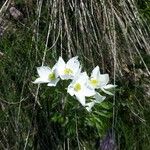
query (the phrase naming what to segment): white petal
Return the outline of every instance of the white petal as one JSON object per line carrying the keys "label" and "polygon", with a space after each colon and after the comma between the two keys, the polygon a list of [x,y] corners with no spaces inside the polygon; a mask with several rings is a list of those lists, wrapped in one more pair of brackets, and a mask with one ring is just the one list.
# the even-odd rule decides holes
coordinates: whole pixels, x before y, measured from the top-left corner
{"label": "white petal", "polygon": [[60,74],[60,78],[63,80],[66,80],[71,78],[71,76],[69,75]]}
{"label": "white petal", "polygon": [[52,71],[53,72],[55,73],[56,78],[59,76],[57,70],[57,63],[53,66]]}
{"label": "white petal", "polygon": [[106,86],[109,81],[109,75],[107,74],[102,74],[100,75],[98,80],[100,81],[100,87]]}
{"label": "white petal", "polygon": [[84,73],[80,73],[77,77],[76,80],[82,84],[83,82],[83,84],[87,83],[87,82],[89,78],[86,72],[82,72]]}
{"label": "white petal", "polygon": [[109,89],[117,87],[117,85],[107,84],[109,85],[104,86],[103,88],[105,89]]}
{"label": "white petal", "polygon": [[77,71],[75,76],[79,76],[81,73],[81,69],[82,71],[81,65]]}
{"label": "white petal", "polygon": [[81,68],[80,66],[78,69],[79,70],[74,71],[72,77],[72,79],[77,81],[80,77],[81,75],[82,77]]}
{"label": "white petal", "polygon": [[100,95],[97,91],[94,97],[95,99],[95,101],[94,99],[95,103],[100,103],[105,100],[106,96],[104,96]]}
{"label": "white petal", "polygon": [[59,57],[58,62],[57,62],[55,67],[58,75],[62,75],[65,68],[65,64],[66,65],[63,59],[61,58],[63,57]]}
{"label": "white petal", "polygon": [[86,72],[81,72],[83,73],[78,73],[73,79],[73,83],[80,82],[78,83],[85,84],[86,83],[89,77],[88,77]]}
{"label": "white petal", "polygon": [[63,67],[64,68],[66,64],[65,63],[65,62],[62,57],[59,57],[57,64],[59,66]]}
{"label": "white petal", "polygon": [[93,96],[96,94],[95,90],[87,87],[86,86],[83,94],[88,97]]}
{"label": "white petal", "polygon": [[85,96],[81,94],[75,93],[75,95],[78,101],[84,106],[85,106]]}
{"label": "white petal", "polygon": [[42,67],[37,67],[37,71],[40,77],[45,78],[43,77],[47,78],[47,76],[51,73],[51,69],[49,67],[45,66],[40,66]]}
{"label": "white petal", "polygon": [[67,89],[67,91],[72,97],[75,93],[75,92],[71,84],[70,84]]}
{"label": "white petal", "polygon": [[100,74],[99,66],[96,66],[93,70],[91,74],[91,78],[97,78],[98,74],[99,76]]}
{"label": "white petal", "polygon": [[93,102],[86,103],[85,108],[86,106],[87,111],[91,112],[91,109],[95,104],[94,100]]}
{"label": "white petal", "polygon": [[114,95],[114,94],[108,91],[107,91],[103,88],[100,89],[105,93],[109,95]]}
{"label": "white petal", "polygon": [[67,67],[72,66],[75,64],[79,64],[78,57],[78,56],[71,58],[67,63],[66,65]]}
{"label": "white petal", "polygon": [[51,81],[46,85],[51,86],[56,86],[56,85],[60,79],[58,78],[56,79]]}
{"label": "white petal", "polygon": [[80,64],[78,60],[78,57],[77,56],[72,58],[67,62],[66,67],[67,68],[71,69],[73,71],[73,75],[77,74],[80,66]]}
{"label": "white petal", "polygon": [[48,83],[50,81],[48,79],[44,78],[45,79],[41,78],[37,78],[33,83],[35,84],[44,83]]}

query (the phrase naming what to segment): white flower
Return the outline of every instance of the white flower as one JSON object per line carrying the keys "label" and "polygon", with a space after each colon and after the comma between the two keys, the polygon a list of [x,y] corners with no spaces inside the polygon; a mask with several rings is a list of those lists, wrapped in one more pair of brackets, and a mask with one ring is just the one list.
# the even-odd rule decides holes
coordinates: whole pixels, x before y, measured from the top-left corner
{"label": "white flower", "polygon": [[92,107],[96,104],[94,103],[100,103],[105,100],[106,96],[104,96],[100,95],[97,91],[96,94],[92,97],[95,99],[92,99],[92,101],[88,103],[86,103],[85,107],[87,110],[87,111],[91,112]]}
{"label": "white flower", "polygon": [[71,79],[72,79],[78,74],[81,72],[80,64],[78,60],[78,59],[77,55],[76,57],[71,58],[66,64],[63,59],[61,58],[63,57],[59,57],[59,59],[57,63],[56,69],[57,69],[58,74],[62,80]]}
{"label": "white flower", "polygon": [[91,112],[92,107],[96,104],[95,103],[93,100],[92,102],[86,103],[85,107],[87,111]]}
{"label": "white flower", "polygon": [[57,82],[61,79],[59,79],[57,74],[56,71],[55,67],[57,66],[54,66],[51,70],[49,67],[45,66],[40,66],[42,67],[37,67],[37,71],[39,76],[40,77],[36,79],[33,83],[37,84],[40,83],[48,83],[48,86],[56,86]]}
{"label": "white flower", "polygon": [[116,85],[108,84],[109,80],[109,75],[107,74],[100,74],[99,66],[96,66],[93,70],[91,74],[91,76],[89,80],[89,86],[94,89],[100,89],[107,94],[112,95],[114,95],[110,92],[105,90],[106,89],[110,89],[116,87]]}
{"label": "white flower", "polygon": [[82,73],[76,77],[74,79],[68,87],[67,91],[71,96],[75,95],[78,101],[79,101],[84,107],[86,102],[85,97],[89,97],[95,95],[95,90],[88,87],[87,85],[88,77],[86,72],[84,72]]}

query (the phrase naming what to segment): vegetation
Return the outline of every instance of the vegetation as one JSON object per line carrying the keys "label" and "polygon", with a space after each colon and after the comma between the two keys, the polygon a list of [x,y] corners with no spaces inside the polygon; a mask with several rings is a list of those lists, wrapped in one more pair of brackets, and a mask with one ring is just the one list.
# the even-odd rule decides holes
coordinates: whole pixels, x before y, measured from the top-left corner
{"label": "vegetation", "polygon": [[[90,150],[97,149],[108,150],[107,146],[112,150],[116,148],[122,150],[150,150],[150,119],[149,115],[150,111],[150,83],[149,79],[150,71],[150,44],[149,39],[150,35],[149,26],[150,20],[149,15],[149,11],[150,6],[149,2],[130,0],[125,1],[113,0],[101,0],[81,1],[72,0],[68,1],[60,0],[52,1],[36,0],[1,0],[0,5],[0,86],[0,149],[27,150],[33,149],[48,150],[48,149],[69,150],[83,149]],[[31,82],[36,79],[36,67],[43,65],[54,65],[60,55],[66,60],[77,55],[82,63],[83,68],[89,72],[97,65],[101,68],[101,73],[110,73],[111,83],[118,85],[113,96],[96,106],[90,114],[76,102],[76,100],[54,88],[50,88],[45,85],[35,85]],[[58,86],[63,90],[65,90],[61,83]],[[111,147],[108,140],[113,140]]]}

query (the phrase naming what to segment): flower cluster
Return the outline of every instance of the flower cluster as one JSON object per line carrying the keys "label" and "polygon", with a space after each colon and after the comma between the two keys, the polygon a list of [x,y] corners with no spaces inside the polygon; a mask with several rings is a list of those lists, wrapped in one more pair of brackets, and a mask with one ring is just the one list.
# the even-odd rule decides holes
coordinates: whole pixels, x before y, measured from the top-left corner
{"label": "flower cluster", "polygon": [[[71,79],[71,82],[67,88],[67,92],[72,96],[75,96],[80,103],[89,111],[91,111],[91,109],[95,104],[96,103],[101,103],[106,97],[107,96],[103,96],[98,92],[96,91],[100,90],[107,94],[111,95],[113,94],[109,91],[107,90],[116,87],[116,85],[108,84],[109,80],[109,75],[107,74],[101,74],[98,66],[95,67],[92,72],[90,77],[88,76],[86,72],[82,72],[81,70],[81,66],[78,60],[78,58],[77,56],[72,58],[66,63],[65,62],[62,58],[63,57],[59,57],[58,62],[52,67],[54,68],[48,68],[50,67],[46,66],[37,67],[37,71],[39,76],[33,83],[37,84],[42,83],[47,83],[48,86],[56,86],[60,79],[63,80],[67,80]],[[87,99],[89,100],[87,103]]]}

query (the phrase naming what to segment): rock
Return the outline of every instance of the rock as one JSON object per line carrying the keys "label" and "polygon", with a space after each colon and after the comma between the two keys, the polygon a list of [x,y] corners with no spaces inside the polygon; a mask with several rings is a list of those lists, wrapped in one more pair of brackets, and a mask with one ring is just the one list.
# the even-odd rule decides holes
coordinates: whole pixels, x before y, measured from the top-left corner
{"label": "rock", "polygon": [[2,37],[4,32],[4,28],[1,24],[0,26],[0,37]]}
{"label": "rock", "polygon": [[11,16],[16,20],[20,20],[23,16],[23,15],[19,10],[14,7],[10,7],[9,11]]}

